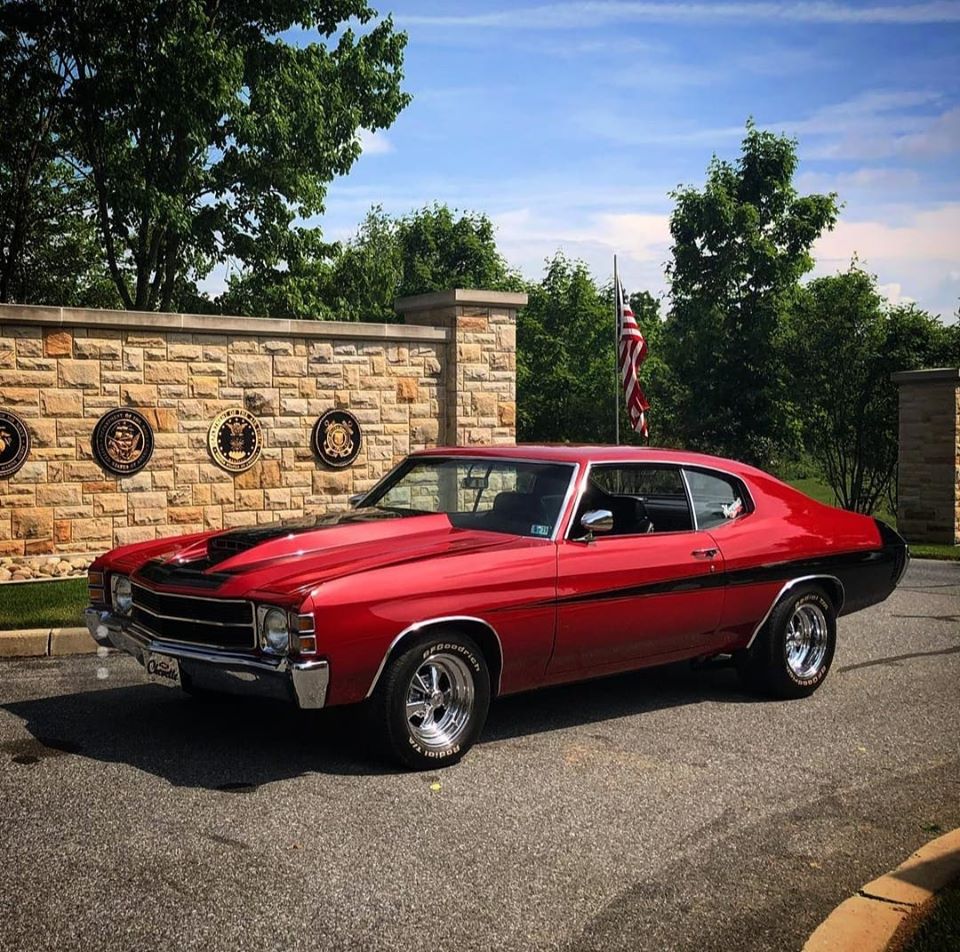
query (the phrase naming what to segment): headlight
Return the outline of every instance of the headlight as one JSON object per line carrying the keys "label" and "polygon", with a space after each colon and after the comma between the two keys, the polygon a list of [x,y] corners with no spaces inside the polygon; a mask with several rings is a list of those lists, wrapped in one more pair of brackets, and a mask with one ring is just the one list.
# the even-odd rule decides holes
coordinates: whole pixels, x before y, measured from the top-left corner
{"label": "headlight", "polygon": [[262,611],[261,618],[260,644],[262,649],[277,654],[282,654],[287,652],[289,644],[289,630],[287,612],[279,608],[268,608]]}
{"label": "headlight", "polygon": [[114,574],[111,578],[111,590],[113,611],[117,614],[125,616],[130,615],[132,608],[132,591],[129,577]]}

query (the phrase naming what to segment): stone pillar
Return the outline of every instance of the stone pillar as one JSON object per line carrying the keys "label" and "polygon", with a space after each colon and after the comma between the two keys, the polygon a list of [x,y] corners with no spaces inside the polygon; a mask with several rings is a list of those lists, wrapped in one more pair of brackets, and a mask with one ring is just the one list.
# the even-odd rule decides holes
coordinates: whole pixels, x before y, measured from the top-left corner
{"label": "stone pillar", "polygon": [[960,368],[900,372],[891,375],[899,389],[898,527],[908,542],[950,544],[960,544]]}
{"label": "stone pillar", "polygon": [[518,309],[526,304],[528,295],[521,293],[458,289],[397,299],[395,306],[407,324],[449,327],[452,331],[444,370],[445,382],[440,443],[448,445],[513,444],[516,440],[516,317]]}

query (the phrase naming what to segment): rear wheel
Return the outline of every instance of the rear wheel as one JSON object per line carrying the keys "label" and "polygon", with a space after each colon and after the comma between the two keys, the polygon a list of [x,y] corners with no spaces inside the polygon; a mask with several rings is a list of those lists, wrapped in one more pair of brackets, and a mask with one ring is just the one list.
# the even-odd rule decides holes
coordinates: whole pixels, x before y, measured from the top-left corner
{"label": "rear wheel", "polygon": [[738,653],[735,660],[741,676],[748,688],[762,694],[787,699],[806,697],[813,693],[827,676],[834,656],[836,644],[836,614],[833,604],[819,587],[805,586],[790,593],[777,604],[749,650]]}
{"label": "rear wheel", "polygon": [[477,740],[485,723],[490,701],[490,677],[485,658],[473,639],[456,632],[448,632],[421,638],[389,664],[375,691],[371,708],[374,727],[385,753],[405,766],[415,769],[429,769],[456,763]]}

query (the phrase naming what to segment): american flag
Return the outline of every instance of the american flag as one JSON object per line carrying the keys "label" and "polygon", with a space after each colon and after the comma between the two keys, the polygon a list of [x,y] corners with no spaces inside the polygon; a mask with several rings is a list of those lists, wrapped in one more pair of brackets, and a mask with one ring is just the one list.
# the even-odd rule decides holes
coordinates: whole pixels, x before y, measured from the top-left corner
{"label": "american flag", "polygon": [[645,438],[649,437],[646,415],[649,405],[639,382],[639,370],[647,356],[648,349],[624,290],[622,283],[618,279],[617,285],[618,349],[618,361],[620,375],[625,394],[627,410],[631,425],[635,431],[640,432]]}

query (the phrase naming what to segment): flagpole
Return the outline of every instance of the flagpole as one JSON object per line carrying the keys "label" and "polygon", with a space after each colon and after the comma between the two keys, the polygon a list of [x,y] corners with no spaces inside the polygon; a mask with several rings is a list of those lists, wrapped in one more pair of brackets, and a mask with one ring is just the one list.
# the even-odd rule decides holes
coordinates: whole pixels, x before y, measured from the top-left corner
{"label": "flagpole", "polygon": [[620,381],[619,356],[620,335],[619,318],[619,285],[617,255],[614,253],[614,290],[613,301],[615,318],[614,322],[615,336],[614,363],[615,385],[614,391],[615,411],[615,444],[620,445],[620,423],[619,419],[620,395],[621,386]]}

